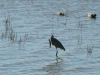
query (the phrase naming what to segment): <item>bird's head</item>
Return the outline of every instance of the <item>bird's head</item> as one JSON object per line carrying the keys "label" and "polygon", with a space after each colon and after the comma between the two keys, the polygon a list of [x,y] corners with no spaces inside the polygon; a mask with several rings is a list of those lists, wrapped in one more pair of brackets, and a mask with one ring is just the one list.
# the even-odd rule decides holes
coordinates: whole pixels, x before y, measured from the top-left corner
{"label": "bird's head", "polygon": [[51,37],[52,38],[54,38],[53,34]]}
{"label": "bird's head", "polygon": [[96,14],[93,15],[96,17]]}

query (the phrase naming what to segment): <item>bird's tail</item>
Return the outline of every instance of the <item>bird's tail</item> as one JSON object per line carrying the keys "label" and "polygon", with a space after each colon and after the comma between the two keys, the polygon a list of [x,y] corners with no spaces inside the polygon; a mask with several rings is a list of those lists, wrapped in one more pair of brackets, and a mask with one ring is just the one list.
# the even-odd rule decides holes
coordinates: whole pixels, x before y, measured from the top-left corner
{"label": "bird's tail", "polygon": [[65,52],[65,49],[63,45],[62,44],[62,48]]}
{"label": "bird's tail", "polygon": [[62,45],[62,50],[66,51],[65,50],[65,49]]}
{"label": "bird's tail", "polygon": [[65,48],[62,49],[65,51]]}

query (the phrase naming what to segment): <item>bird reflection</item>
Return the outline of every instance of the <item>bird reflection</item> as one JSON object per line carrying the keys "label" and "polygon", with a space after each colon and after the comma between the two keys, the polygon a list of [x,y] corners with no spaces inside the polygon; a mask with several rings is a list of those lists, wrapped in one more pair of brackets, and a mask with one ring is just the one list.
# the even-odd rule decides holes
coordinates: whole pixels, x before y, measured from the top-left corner
{"label": "bird reflection", "polygon": [[58,55],[56,58],[57,64],[58,62]]}
{"label": "bird reflection", "polygon": [[[57,61],[55,62],[50,64],[43,68],[43,72],[44,71],[48,72],[48,75],[61,75],[62,71],[64,70],[62,66],[63,64],[63,59],[59,58],[58,58],[56,59]],[[59,59],[59,63],[58,60],[58,59]]]}
{"label": "bird reflection", "polygon": [[62,59],[57,56],[56,59],[56,63],[58,63],[62,60],[64,59]]}

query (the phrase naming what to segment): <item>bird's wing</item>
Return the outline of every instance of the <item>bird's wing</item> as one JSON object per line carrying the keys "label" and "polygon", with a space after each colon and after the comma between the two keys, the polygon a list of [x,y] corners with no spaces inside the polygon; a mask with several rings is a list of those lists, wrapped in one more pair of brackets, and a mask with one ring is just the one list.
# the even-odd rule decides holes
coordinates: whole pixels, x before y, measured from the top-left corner
{"label": "bird's wing", "polygon": [[51,47],[51,40],[49,39],[50,49]]}
{"label": "bird's wing", "polygon": [[64,50],[65,52],[65,49],[63,45],[62,45],[60,41],[59,41],[55,38],[52,40],[54,41],[54,45],[59,48]]}

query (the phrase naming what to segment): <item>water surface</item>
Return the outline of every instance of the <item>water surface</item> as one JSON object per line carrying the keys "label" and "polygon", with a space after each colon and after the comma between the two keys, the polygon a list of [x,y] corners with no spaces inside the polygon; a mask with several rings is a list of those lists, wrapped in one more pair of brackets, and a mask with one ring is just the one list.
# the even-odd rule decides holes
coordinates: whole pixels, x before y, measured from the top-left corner
{"label": "water surface", "polygon": [[[0,74],[3,75],[99,75],[100,71],[100,59],[100,49],[100,33],[99,35],[100,29],[100,21],[99,17],[100,13],[99,9],[100,7],[100,1],[98,0],[69,0],[53,0],[55,1],[49,0],[20,0],[15,0],[17,1],[11,0],[2,0],[0,4],[0,26],[1,24],[0,31]],[[52,48],[49,48],[49,44],[48,40],[51,36],[52,34],[63,44],[66,50],[67,51],[63,51],[59,49],[58,55],[59,57],[58,62],[57,62],[55,54],[56,54],[56,49],[53,45]],[[89,19],[87,16],[88,13],[96,13],[98,18],[94,19]],[[64,12],[66,16],[59,16],[55,14],[58,12]]]}

